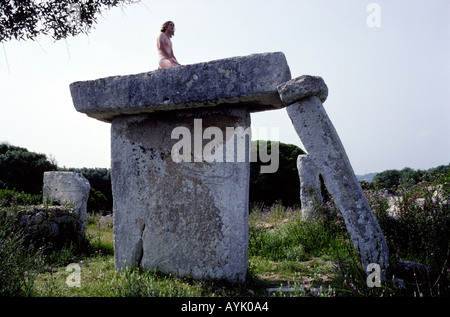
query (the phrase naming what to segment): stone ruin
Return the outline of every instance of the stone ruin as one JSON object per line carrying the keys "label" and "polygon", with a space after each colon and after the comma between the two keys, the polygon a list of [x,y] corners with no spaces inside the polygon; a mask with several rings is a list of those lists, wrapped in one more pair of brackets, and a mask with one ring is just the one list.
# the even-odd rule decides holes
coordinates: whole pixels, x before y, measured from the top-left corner
{"label": "stone ruin", "polygon": [[[342,213],[353,243],[360,256],[364,268],[371,263],[377,263],[384,269],[388,263],[388,249],[385,239],[356,178],[343,146],[322,104],[327,98],[328,90],[321,77],[303,76],[292,79],[284,53],[278,52],[236,57],[124,76],[116,76],[88,81],[75,82],[69,85],[75,109],[91,117],[111,124],[111,170],[113,195],[115,263],[117,271],[135,266],[195,278],[223,279],[244,282],[247,272],[250,157],[250,113],[287,107],[287,111],[308,155],[299,159],[299,170],[313,166],[322,176],[328,190]],[[307,183],[300,172],[301,182]],[[312,176],[310,183],[316,182]]]}
{"label": "stone ruin", "polygon": [[90,183],[82,174],[73,172],[57,171],[44,172],[43,183],[43,201],[44,205],[53,204],[70,206],[73,211],[73,216],[77,223],[77,229],[81,237],[84,237],[86,232],[87,216],[87,204],[90,192]]}
{"label": "stone ruin", "polygon": [[43,174],[43,204],[39,205],[21,206],[15,214],[19,223],[24,230],[25,236],[28,241],[32,241],[36,245],[40,245],[51,244],[52,248],[59,249],[68,244],[76,245],[86,242],[87,204],[90,191],[90,185],[88,180],[78,173],[70,172],[50,171]]}

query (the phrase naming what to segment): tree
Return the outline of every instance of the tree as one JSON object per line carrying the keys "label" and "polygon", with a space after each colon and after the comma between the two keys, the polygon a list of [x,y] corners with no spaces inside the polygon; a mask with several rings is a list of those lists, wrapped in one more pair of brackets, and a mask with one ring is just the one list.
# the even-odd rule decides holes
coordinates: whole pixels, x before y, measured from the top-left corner
{"label": "tree", "polygon": [[120,5],[138,2],[140,0],[49,0],[45,1],[39,0],[2,0],[0,3],[0,42],[8,41],[12,39],[21,40],[29,39],[33,40],[39,35],[51,35],[53,39],[58,40],[83,33],[87,34],[96,22],[98,14],[107,9]]}
{"label": "tree", "polygon": [[399,185],[401,177],[402,176],[400,171],[393,169],[389,170],[387,170],[382,172],[375,175],[373,181],[379,184],[377,185],[381,188],[385,188],[390,189],[394,187],[395,186]]}
{"label": "tree", "polygon": [[0,188],[16,189],[18,191],[22,191],[28,194],[39,194],[42,192],[43,182],[43,175],[45,171],[56,171],[58,167],[47,159],[46,155],[37,153],[31,152],[24,148],[13,146],[6,144],[0,144]]}
{"label": "tree", "polygon": [[421,175],[421,171],[419,170],[415,170],[411,168],[407,167],[405,167],[400,171],[401,179],[411,181],[409,182],[418,183]]}
{"label": "tree", "polygon": [[[257,162],[250,162],[250,179],[249,200],[253,203],[263,203],[267,205],[271,205],[279,200],[286,206],[292,206],[300,203],[300,185],[297,167],[297,157],[301,154],[305,154],[305,152],[297,146],[290,144],[279,143],[279,165],[278,170],[274,173],[261,173],[260,167],[269,163],[262,163],[258,154]],[[260,141],[252,141],[252,148],[256,149],[259,154]],[[271,141],[267,141],[267,152],[271,155]]]}
{"label": "tree", "polygon": [[434,168],[430,168],[427,172],[433,175],[440,174],[444,174],[450,171],[450,164],[446,165],[441,165]]}
{"label": "tree", "polygon": [[113,198],[111,184],[111,173],[110,169],[104,168],[60,168],[59,171],[70,171],[82,174],[89,182],[91,187],[90,197],[88,203],[88,212],[95,211],[106,210],[111,211],[113,206]]}

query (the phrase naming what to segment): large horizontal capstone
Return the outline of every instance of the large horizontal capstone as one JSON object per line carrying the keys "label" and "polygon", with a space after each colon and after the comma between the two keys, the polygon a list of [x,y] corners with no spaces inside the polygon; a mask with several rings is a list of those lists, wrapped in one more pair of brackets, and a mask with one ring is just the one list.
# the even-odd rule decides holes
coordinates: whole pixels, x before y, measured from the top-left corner
{"label": "large horizontal capstone", "polygon": [[290,71],[285,56],[282,52],[275,52],[228,58],[213,61],[181,66],[132,75],[107,77],[95,80],[74,82],[70,86],[71,94],[76,110],[89,116],[105,122],[112,122],[113,118],[120,115],[149,113],[157,111],[162,111],[238,105],[245,108],[250,112],[262,111],[284,107],[277,91],[277,86],[291,79]]}

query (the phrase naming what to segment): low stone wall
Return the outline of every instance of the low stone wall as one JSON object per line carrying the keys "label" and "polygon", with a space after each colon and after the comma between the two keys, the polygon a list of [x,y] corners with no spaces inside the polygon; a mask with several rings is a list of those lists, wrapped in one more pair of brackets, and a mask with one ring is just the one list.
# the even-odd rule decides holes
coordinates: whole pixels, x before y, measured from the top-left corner
{"label": "low stone wall", "polygon": [[48,246],[55,249],[59,249],[70,244],[75,245],[79,245],[86,242],[87,203],[90,190],[90,184],[81,174],[72,172],[49,171],[44,173],[43,181],[43,204],[31,206],[18,206],[9,211],[16,216],[16,221],[24,231],[26,242],[38,246]]}
{"label": "low stone wall", "polygon": [[40,205],[36,206],[20,206],[16,212],[17,221],[23,229],[27,242],[31,243],[36,246],[48,245],[50,243],[52,248],[58,249],[66,245],[77,245],[85,241],[84,229],[79,217],[75,212],[75,208],[69,205],[63,206],[53,206]]}

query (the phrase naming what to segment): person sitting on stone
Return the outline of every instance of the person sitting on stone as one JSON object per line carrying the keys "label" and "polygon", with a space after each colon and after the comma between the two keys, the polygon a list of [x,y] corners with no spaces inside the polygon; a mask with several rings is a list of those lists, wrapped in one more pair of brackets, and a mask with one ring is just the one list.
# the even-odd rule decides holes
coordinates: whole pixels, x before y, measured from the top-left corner
{"label": "person sitting on stone", "polygon": [[170,39],[174,35],[175,29],[175,24],[171,21],[167,21],[162,25],[161,32],[157,38],[157,48],[159,60],[159,68],[165,68],[163,69],[169,68],[180,65],[175,57],[173,52],[172,43]]}

